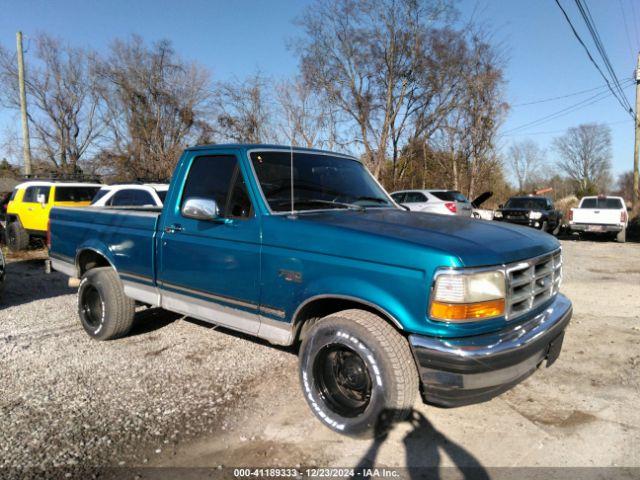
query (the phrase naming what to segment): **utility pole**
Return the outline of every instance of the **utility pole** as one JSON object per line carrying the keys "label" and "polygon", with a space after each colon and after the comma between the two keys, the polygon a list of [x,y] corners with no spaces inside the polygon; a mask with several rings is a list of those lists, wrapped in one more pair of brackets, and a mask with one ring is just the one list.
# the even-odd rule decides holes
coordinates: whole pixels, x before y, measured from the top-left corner
{"label": "utility pole", "polygon": [[635,136],[634,157],[633,180],[632,205],[633,214],[638,213],[638,209],[640,206],[638,202],[639,178],[639,166],[640,144],[640,53],[638,53],[637,66],[635,74],[636,84],[636,97],[635,120],[634,118],[635,126]]}
{"label": "utility pole", "polygon": [[25,175],[31,175],[31,160],[30,141],[28,124],[27,109],[25,86],[25,81],[22,38],[22,32],[18,31],[16,35],[17,45],[18,70],[19,92],[21,108],[22,129],[23,137],[23,148],[24,170]]}

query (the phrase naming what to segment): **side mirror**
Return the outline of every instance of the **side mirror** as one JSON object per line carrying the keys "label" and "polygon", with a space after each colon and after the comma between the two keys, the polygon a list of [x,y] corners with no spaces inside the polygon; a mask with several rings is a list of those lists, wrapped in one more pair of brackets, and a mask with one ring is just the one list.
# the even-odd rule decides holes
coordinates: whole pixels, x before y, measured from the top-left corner
{"label": "side mirror", "polygon": [[220,216],[218,205],[213,199],[198,197],[191,197],[186,199],[182,207],[181,212],[184,217],[200,220],[209,221],[214,221],[223,220]]}
{"label": "side mirror", "polygon": [[37,195],[36,200],[39,203],[43,206],[46,205],[46,198],[45,194],[41,194],[43,193]]}
{"label": "side mirror", "polygon": [[503,204],[499,204],[498,207],[499,209],[503,209],[504,205]]}

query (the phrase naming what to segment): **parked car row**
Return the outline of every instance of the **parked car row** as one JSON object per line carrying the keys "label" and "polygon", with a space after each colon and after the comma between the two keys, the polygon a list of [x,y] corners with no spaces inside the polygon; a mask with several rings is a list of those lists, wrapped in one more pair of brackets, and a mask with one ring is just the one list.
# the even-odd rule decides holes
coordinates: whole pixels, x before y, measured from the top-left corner
{"label": "parked car row", "polygon": [[[548,197],[531,195],[511,197],[494,212],[483,211],[479,210],[480,205],[492,196],[492,192],[486,192],[471,202],[458,190],[405,190],[391,193],[391,197],[398,203],[413,211],[470,217],[509,223],[534,228],[557,236],[563,226],[563,213],[555,207],[553,201]],[[626,229],[628,225],[628,212],[623,197],[599,195],[582,198],[578,207],[570,209],[566,226],[569,232],[578,234],[589,233],[608,235],[620,242],[626,242]]]}
{"label": "parked car row", "polygon": [[107,186],[95,183],[76,183],[53,181],[27,181],[16,186],[7,200],[0,205],[2,209],[6,243],[11,251],[19,251],[25,249],[33,239],[46,239],[50,212],[53,207],[87,207],[91,206],[146,207],[161,208],[169,185],[159,184],[127,184]]}

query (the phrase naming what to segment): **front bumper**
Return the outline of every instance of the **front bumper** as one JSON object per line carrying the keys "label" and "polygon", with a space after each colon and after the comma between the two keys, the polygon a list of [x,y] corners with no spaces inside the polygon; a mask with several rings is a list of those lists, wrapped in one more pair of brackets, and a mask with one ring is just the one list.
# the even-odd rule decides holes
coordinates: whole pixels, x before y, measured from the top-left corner
{"label": "front bumper", "polygon": [[598,233],[605,233],[609,232],[616,233],[621,231],[624,229],[624,225],[606,224],[568,224],[571,231],[579,232]]}
{"label": "front bumper", "polygon": [[562,345],[563,336],[572,314],[572,304],[563,294],[558,294],[551,304],[534,317],[526,321],[497,332],[469,337],[450,339],[412,335],[408,338],[419,370],[423,391],[425,402],[447,407],[460,406],[485,401],[506,391],[533,373],[545,360],[548,367],[558,358]]}
{"label": "front bumper", "polygon": [[517,225],[527,226],[532,228],[541,229],[545,220],[544,218],[538,219],[529,219],[528,217],[524,218],[511,218],[505,219],[505,217],[500,218],[494,218],[494,220]]}

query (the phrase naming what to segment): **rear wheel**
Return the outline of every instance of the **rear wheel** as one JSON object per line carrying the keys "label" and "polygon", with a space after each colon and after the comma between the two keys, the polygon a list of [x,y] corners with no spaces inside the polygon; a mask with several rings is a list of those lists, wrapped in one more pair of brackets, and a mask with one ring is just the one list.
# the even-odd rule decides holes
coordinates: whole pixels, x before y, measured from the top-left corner
{"label": "rear wheel", "polygon": [[305,397],[314,414],[329,428],[343,434],[360,437],[374,437],[386,433],[393,424],[406,418],[411,412],[420,385],[416,367],[407,340],[383,319],[367,311],[347,310],[325,317],[312,326],[303,340],[300,352],[300,379]]}
{"label": "rear wheel", "polygon": [[127,334],[133,322],[135,310],[135,302],[124,294],[123,286],[116,272],[110,267],[101,267],[88,270],[83,276],[78,291],[78,307],[81,323],[86,332],[92,337],[99,340],[108,340],[118,338]]}
{"label": "rear wheel", "polygon": [[19,251],[24,250],[28,247],[29,241],[29,235],[27,231],[23,228],[19,221],[12,221],[7,227],[6,235],[7,241],[7,245],[10,251],[15,252]]}
{"label": "rear wheel", "polygon": [[621,231],[616,234],[616,241],[620,243],[625,243],[626,241],[626,230],[623,226],[623,228]]}

